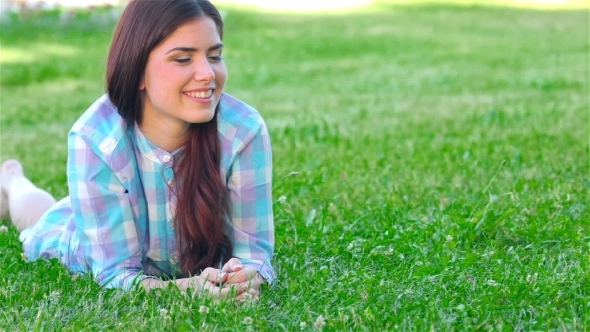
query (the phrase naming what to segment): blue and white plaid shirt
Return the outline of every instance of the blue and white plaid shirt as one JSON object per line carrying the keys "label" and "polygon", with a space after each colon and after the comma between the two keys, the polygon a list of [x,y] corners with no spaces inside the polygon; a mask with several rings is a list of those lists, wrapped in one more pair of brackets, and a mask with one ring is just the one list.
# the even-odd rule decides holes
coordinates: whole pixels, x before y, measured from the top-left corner
{"label": "blue and white plaid shirt", "polygon": [[[73,272],[92,272],[98,283],[110,287],[130,288],[135,282],[151,275],[173,275],[178,273],[180,257],[172,222],[176,201],[175,196],[169,186],[173,184],[173,166],[175,155],[159,148],[150,142],[135,125],[131,125],[122,119],[106,95],[95,102],[74,125],[68,137],[68,183],[70,196],[59,201],[33,226],[23,231],[19,237],[30,260],[56,257]],[[276,279],[271,263],[274,246],[274,229],[271,190],[272,172],[271,147],[267,128],[260,114],[244,102],[224,93],[221,98],[218,119],[218,132],[222,147],[221,170],[230,198],[231,218],[228,222],[234,247],[233,256],[258,270],[268,282]]]}

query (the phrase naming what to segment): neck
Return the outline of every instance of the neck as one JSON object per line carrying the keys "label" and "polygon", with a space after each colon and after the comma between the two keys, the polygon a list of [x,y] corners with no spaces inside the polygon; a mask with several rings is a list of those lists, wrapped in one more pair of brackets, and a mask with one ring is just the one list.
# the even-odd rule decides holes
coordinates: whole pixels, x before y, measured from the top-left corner
{"label": "neck", "polygon": [[[188,131],[188,123],[184,123],[175,121],[165,121],[165,119],[154,118],[149,116],[144,116],[140,125],[139,123],[139,128],[149,141],[165,151],[172,152],[176,150],[182,146],[186,135]],[[147,112],[143,114],[147,115]]]}

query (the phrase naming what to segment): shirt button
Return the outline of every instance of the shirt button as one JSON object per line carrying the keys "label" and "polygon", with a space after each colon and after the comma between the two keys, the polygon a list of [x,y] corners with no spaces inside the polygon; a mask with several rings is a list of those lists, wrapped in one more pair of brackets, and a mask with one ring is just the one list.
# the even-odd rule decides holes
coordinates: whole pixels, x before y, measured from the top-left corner
{"label": "shirt button", "polygon": [[163,161],[167,163],[168,162],[170,162],[171,158],[171,156],[169,155],[164,155],[163,157]]}

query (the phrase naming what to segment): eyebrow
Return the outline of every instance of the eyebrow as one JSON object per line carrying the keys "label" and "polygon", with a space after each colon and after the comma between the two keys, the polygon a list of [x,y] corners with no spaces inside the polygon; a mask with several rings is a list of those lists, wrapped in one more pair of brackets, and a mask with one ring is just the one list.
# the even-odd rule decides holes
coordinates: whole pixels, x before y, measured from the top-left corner
{"label": "eyebrow", "polygon": [[[167,54],[170,53],[174,51],[192,52],[196,52],[197,50],[196,48],[186,47],[175,47],[165,53]],[[209,48],[208,51],[210,51],[220,49],[224,47],[225,46],[221,43],[219,43]]]}

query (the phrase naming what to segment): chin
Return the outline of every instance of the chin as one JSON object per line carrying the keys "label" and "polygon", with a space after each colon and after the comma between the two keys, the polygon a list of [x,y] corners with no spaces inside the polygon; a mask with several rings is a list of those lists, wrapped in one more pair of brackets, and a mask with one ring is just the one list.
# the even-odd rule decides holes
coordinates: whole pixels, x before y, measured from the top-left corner
{"label": "chin", "polygon": [[189,118],[187,122],[192,123],[205,123],[211,121],[213,118],[215,113],[213,112],[209,114],[204,114],[197,116],[196,116]]}

